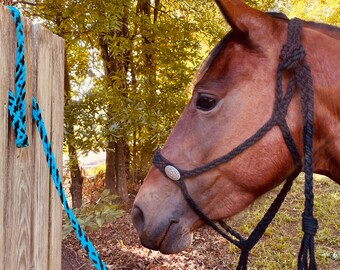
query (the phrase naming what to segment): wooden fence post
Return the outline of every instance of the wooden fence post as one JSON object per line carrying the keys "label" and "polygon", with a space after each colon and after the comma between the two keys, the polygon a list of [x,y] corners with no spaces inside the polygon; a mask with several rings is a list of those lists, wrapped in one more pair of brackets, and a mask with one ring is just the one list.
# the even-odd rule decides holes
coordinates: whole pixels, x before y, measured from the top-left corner
{"label": "wooden fence post", "polygon": [[13,20],[8,9],[0,4],[0,270],[17,270],[26,269],[57,270],[61,269],[61,204],[54,186],[50,178],[49,173],[40,138],[35,125],[32,124],[32,95],[34,95],[39,103],[59,169],[62,171],[63,117],[64,43],[62,39],[40,26],[32,24],[29,20],[23,19],[25,38],[25,57],[27,69],[26,95],[27,113],[27,132],[29,140],[29,147],[21,149],[16,148],[14,134],[8,118],[8,89],[14,91],[16,35]]}

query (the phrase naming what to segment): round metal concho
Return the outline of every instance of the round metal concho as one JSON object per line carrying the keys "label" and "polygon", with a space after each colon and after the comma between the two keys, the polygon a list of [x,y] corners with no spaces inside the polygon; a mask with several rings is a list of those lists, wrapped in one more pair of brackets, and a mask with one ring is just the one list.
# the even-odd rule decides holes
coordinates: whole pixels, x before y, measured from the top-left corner
{"label": "round metal concho", "polygon": [[165,172],[168,177],[172,180],[176,181],[180,180],[181,176],[179,171],[174,167],[170,165],[167,165],[165,168]]}

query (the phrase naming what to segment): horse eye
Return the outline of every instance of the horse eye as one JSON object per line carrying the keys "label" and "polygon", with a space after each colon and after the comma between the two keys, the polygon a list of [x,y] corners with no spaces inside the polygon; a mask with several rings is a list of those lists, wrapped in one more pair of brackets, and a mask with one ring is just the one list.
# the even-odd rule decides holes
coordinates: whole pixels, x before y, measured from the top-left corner
{"label": "horse eye", "polygon": [[197,109],[204,111],[208,111],[213,109],[216,105],[217,104],[217,100],[210,96],[204,95],[200,95],[197,100],[196,105]]}

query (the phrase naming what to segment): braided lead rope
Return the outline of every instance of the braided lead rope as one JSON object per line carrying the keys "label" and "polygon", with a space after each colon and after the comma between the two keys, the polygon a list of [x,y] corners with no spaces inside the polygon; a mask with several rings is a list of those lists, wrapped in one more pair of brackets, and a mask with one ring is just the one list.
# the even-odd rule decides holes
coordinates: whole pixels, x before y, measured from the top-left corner
{"label": "braided lead rope", "polygon": [[[296,75],[297,79],[298,87],[301,93],[301,103],[305,106],[302,106],[303,124],[304,157],[305,185],[305,207],[302,216],[302,229],[304,233],[298,257],[298,270],[316,270],[317,266],[315,258],[314,245],[314,236],[316,235],[318,228],[318,223],[313,214],[314,204],[313,181],[313,144],[314,122],[314,98],[313,83],[310,68],[306,61],[299,63]],[[309,262],[307,261],[309,256]]]}
{"label": "braided lead rope", "polygon": [[301,35],[303,22],[298,19],[293,19],[294,23],[289,24],[288,33],[290,36],[290,42],[286,44],[283,48],[280,56],[286,69],[294,69],[296,79],[296,83],[300,92],[303,127],[303,141],[305,181],[305,207],[302,216],[302,229],[304,233],[298,256],[298,270],[316,270],[317,268],[314,250],[314,237],[318,228],[318,223],[313,214],[314,197],[313,190],[313,143],[314,121],[314,97],[313,84],[310,67],[305,60],[305,52],[301,42]]}
{"label": "braided lead rope", "polygon": [[18,148],[28,147],[28,138],[26,132],[26,123],[25,118],[26,114],[25,97],[26,67],[24,57],[24,35],[22,23],[20,13],[16,8],[8,6],[10,12],[13,17],[15,25],[17,38],[16,57],[16,63],[15,86],[15,91],[16,95],[9,89],[9,100],[8,109],[11,121],[11,124],[15,131],[16,139],[16,144]]}
{"label": "braided lead rope", "polygon": [[[20,13],[15,7],[8,7],[10,10],[16,25],[17,40],[16,61],[16,88],[17,98],[10,90],[9,95],[9,114],[12,120],[12,124],[17,136],[16,141],[17,147],[23,147],[28,146],[28,141],[26,131],[26,127],[25,118],[26,114],[25,93],[26,71],[24,56],[24,33],[21,21]],[[74,214],[70,208],[66,199],[61,179],[54,155],[52,151],[50,142],[48,138],[44,122],[36,99],[32,96],[32,115],[33,121],[35,121],[41,137],[46,158],[52,179],[56,187],[58,194],[72,226],[79,241],[97,270],[103,270],[107,269],[105,263],[100,259],[96,250],[90,240],[86,237],[85,233],[81,228]]]}
{"label": "braided lead rope", "polygon": [[100,258],[96,250],[90,240],[86,237],[85,232],[81,229],[80,225],[71,209],[70,208],[67,202],[58,168],[57,167],[56,162],[46,130],[45,126],[38,103],[34,97],[32,97],[33,108],[32,109],[32,118],[36,123],[43,145],[45,155],[52,179],[55,185],[59,195],[60,199],[72,226],[76,235],[80,242],[83,248],[87,253],[90,259],[93,263],[96,268],[102,270],[107,269],[104,263]]}
{"label": "braided lead rope", "polygon": [[256,226],[246,241],[243,242],[243,246],[241,248],[241,253],[238,264],[237,270],[246,270],[247,266],[249,253],[252,249],[262,237],[266,230],[273,220],[278,212],[282,204],[291,188],[294,181],[301,171],[301,166],[295,170],[286,180],[281,190],[273,202],[268,209],[264,216]]}

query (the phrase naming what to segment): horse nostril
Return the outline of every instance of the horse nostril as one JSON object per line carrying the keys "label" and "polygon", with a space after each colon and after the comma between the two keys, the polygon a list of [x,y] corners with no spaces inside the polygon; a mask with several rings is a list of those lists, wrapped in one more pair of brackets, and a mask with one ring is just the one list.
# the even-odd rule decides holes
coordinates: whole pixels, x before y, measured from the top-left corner
{"label": "horse nostril", "polygon": [[132,221],[139,234],[141,234],[142,231],[144,226],[144,215],[142,211],[139,207],[135,206],[134,206],[131,213],[132,217]]}

